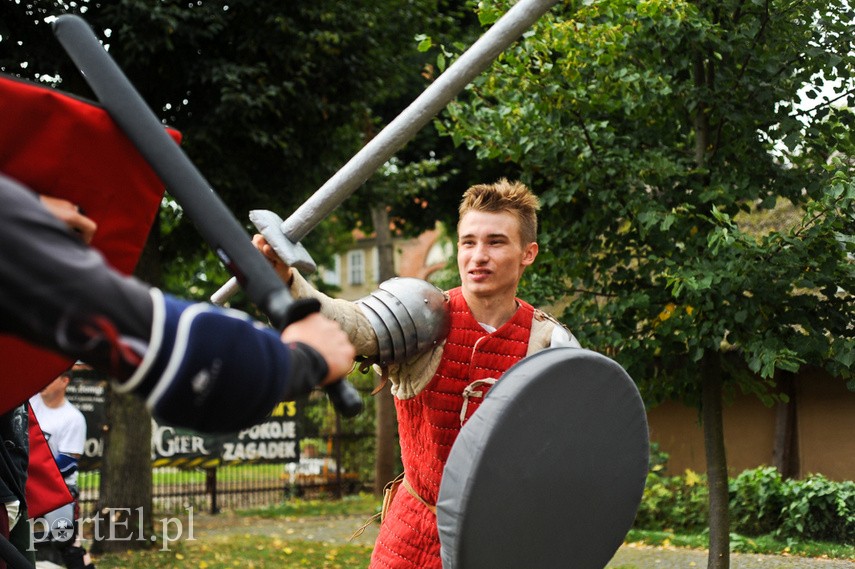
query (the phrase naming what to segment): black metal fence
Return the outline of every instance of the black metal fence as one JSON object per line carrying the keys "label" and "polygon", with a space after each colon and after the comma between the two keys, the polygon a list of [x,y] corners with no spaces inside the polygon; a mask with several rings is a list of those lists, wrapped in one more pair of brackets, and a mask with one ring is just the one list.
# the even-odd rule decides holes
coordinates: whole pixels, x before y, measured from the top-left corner
{"label": "black metal fence", "polygon": [[[309,456],[295,463],[250,463],[204,468],[155,467],[151,471],[153,486],[153,512],[160,514],[180,513],[192,507],[194,511],[218,512],[222,509],[246,509],[280,503],[293,497],[338,497],[371,489],[373,482],[360,472],[338,467],[342,462],[328,456]],[[94,517],[99,505],[100,471],[80,472],[79,481],[81,515]],[[361,439],[373,441],[372,435],[350,435],[340,438],[334,437],[333,448],[339,445],[345,446]]]}

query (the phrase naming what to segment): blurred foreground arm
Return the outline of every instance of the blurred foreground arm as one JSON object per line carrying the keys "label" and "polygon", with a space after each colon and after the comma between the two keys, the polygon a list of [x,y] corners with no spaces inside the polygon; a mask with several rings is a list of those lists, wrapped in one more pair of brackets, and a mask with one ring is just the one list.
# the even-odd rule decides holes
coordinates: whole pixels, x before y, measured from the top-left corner
{"label": "blurred foreground arm", "polygon": [[0,330],[67,356],[80,359],[112,376],[117,390],[131,392],[145,399],[154,416],[164,422],[210,432],[230,432],[257,423],[281,400],[292,399],[348,372],[355,352],[338,325],[318,315],[290,325],[281,334],[238,311],[178,299],[109,268],[99,253],[88,247],[42,205],[34,193],[10,179],[0,175],[0,235],[5,247],[0,259]]}

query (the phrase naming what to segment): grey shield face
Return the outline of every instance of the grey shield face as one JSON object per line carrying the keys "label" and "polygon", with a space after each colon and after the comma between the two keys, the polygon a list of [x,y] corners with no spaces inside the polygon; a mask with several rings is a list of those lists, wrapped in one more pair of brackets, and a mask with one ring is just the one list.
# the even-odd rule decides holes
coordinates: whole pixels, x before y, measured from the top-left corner
{"label": "grey shield face", "polygon": [[642,497],[648,466],[648,434],[645,408],[634,382],[617,363],[592,351],[575,348],[553,348],[531,355],[508,370],[489,392],[476,413],[466,422],[453,446],[443,474],[437,506],[437,514],[444,569],[502,569],[570,567],[574,569],[602,569],[614,555],[631,526]]}

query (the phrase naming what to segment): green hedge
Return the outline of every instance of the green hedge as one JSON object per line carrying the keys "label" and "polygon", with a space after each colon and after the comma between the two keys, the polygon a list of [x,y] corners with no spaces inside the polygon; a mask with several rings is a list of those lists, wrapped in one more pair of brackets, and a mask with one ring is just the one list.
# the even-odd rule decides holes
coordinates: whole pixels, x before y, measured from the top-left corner
{"label": "green hedge", "polygon": [[[796,539],[851,543],[855,542],[855,481],[834,482],[817,473],[801,480],[783,480],[775,467],[760,467],[745,471],[729,481],[731,532],[747,536],[771,535],[780,539]],[[688,471],[681,476],[665,476],[663,455],[654,446],[651,453],[652,461],[642,502],[635,521],[635,528],[649,530],[669,530],[679,533],[702,533],[708,526],[708,487],[705,475]]]}

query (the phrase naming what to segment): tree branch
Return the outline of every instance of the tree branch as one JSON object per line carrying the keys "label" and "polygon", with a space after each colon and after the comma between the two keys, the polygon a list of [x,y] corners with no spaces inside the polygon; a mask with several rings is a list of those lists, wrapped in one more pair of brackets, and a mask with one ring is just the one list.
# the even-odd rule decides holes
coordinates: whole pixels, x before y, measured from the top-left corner
{"label": "tree branch", "polygon": [[796,113],[794,116],[798,117],[806,114],[810,114],[821,108],[829,106],[835,102],[847,97],[855,92],[855,88],[852,88],[837,96],[833,98],[818,104],[810,109],[806,109]]}
{"label": "tree branch", "polygon": [[[708,142],[709,126],[706,114],[707,105],[699,98],[693,121],[695,132],[695,149],[694,158],[695,162],[698,167],[703,167],[705,162],[705,155]],[[699,93],[703,89],[708,88],[706,66],[703,58],[700,54],[696,54],[694,60],[694,84]]]}
{"label": "tree branch", "polygon": [[591,151],[592,155],[596,160],[597,156],[597,152],[595,148],[589,132],[583,118],[579,112],[574,110],[572,113],[576,118],[577,122],[582,130],[585,138],[586,144]]}
{"label": "tree branch", "polygon": [[590,290],[584,289],[579,289],[576,288],[572,289],[567,290],[568,295],[578,294],[582,294],[592,296],[602,297],[609,298],[617,298],[619,295],[616,293],[608,293]]}

